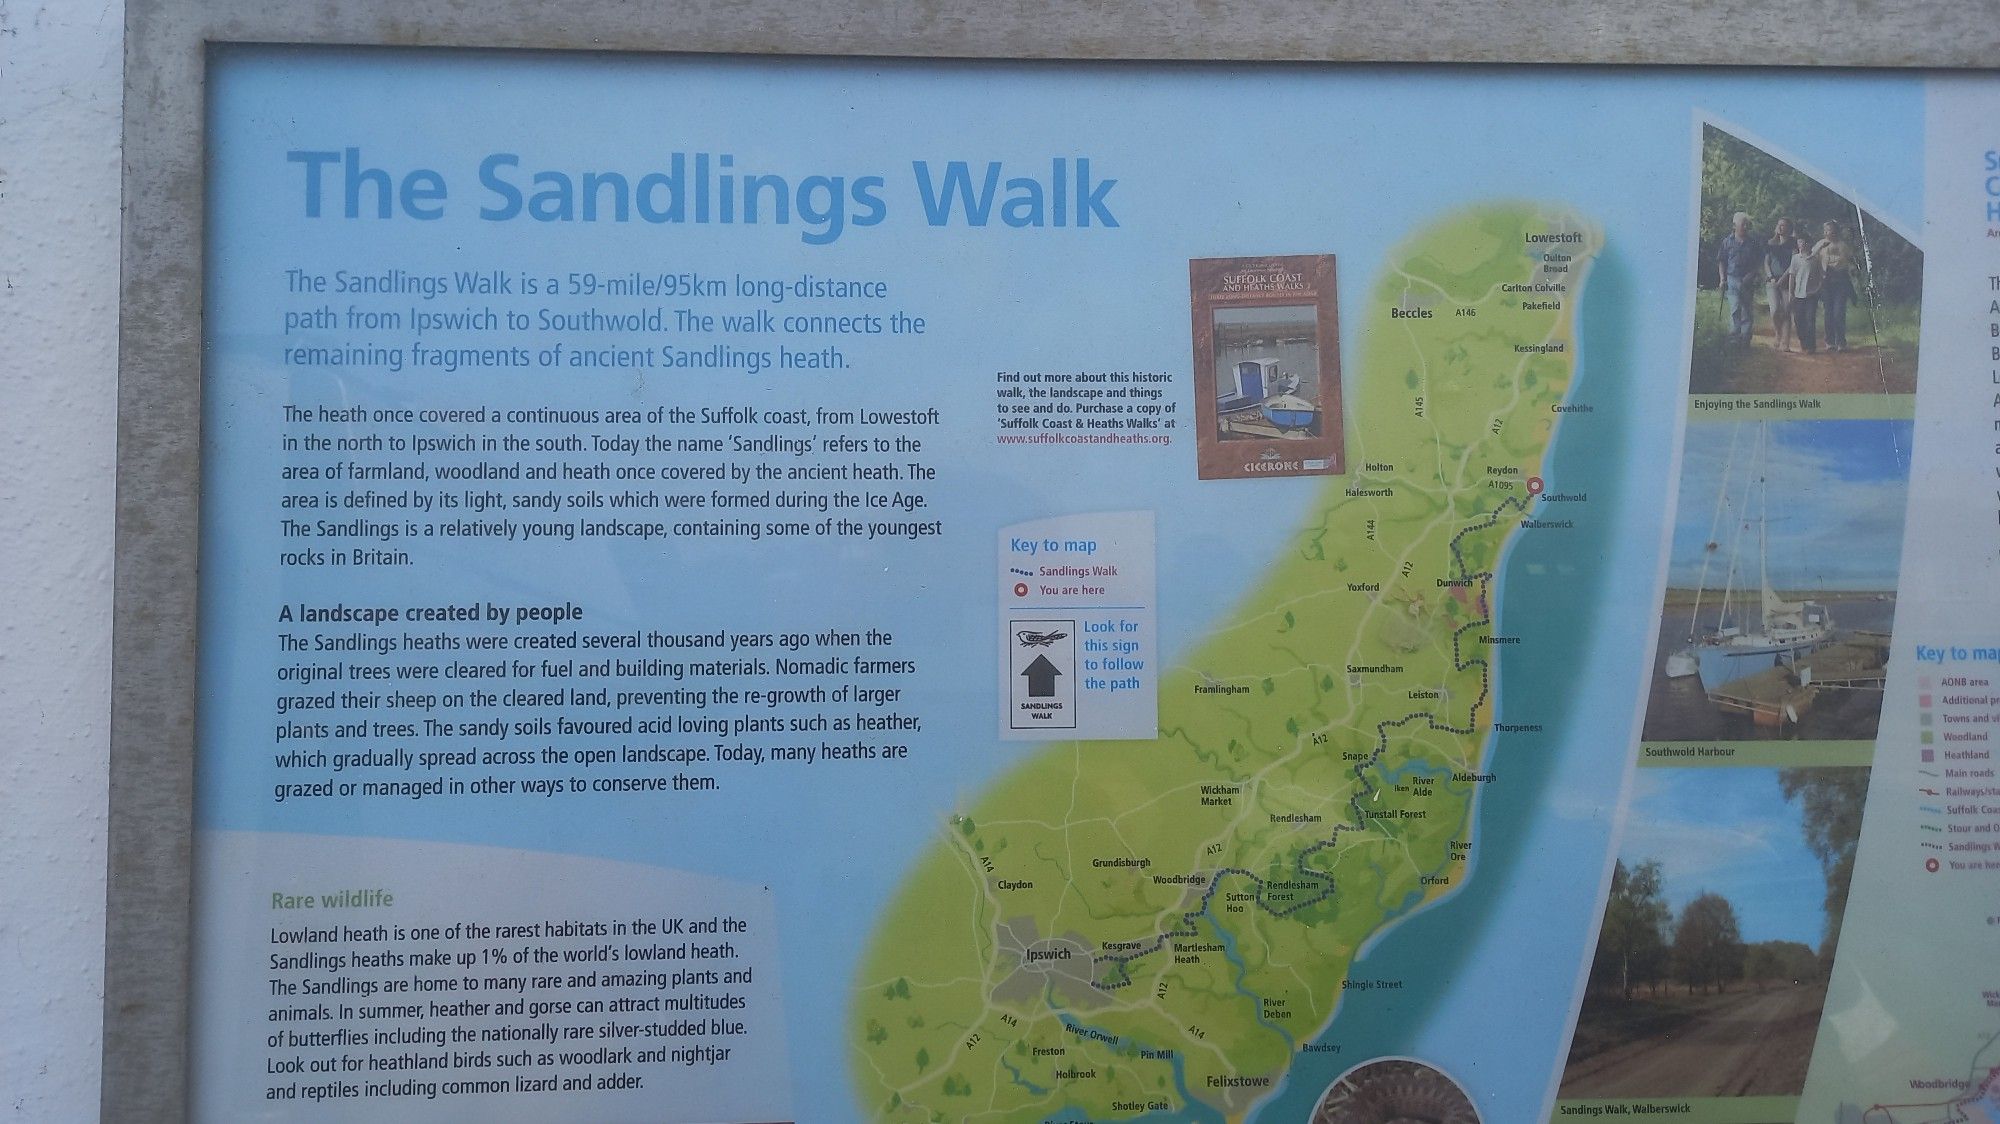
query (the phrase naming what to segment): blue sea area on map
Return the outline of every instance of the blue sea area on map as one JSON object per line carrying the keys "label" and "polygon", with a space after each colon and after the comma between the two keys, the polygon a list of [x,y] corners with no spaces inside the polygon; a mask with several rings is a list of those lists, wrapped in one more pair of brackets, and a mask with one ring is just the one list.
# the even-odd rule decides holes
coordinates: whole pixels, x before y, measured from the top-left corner
{"label": "blue sea area on map", "polygon": [[1496,721],[1543,726],[1542,732],[1490,735],[1484,765],[1497,776],[1476,802],[1472,857],[1462,888],[1394,925],[1367,947],[1351,968],[1350,978],[1403,980],[1402,989],[1349,992],[1318,1044],[1340,1046],[1339,1052],[1302,1052],[1282,1088],[1256,1114],[1257,1121],[1305,1120],[1325,1088],[1351,1067],[1378,1055],[1418,1057],[1448,1071],[1477,1101],[1489,1120],[1532,1120],[1549,1086],[1549,1065],[1520,1065],[1522,1059],[1553,1057],[1567,1028],[1568,997],[1586,950],[1601,872],[1577,856],[1602,854],[1610,833],[1609,809],[1565,792],[1612,799],[1626,770],[1627,754],[1612,751],[1602,732],[1621,718],[1616,684],[1638,682],[1638,650],[1624,651],[1593,623],[1632,616],[1629,602],[1652,581],[1650,573],[1618,572],[1593,562],[1624,562],[1645,552],[1621,546],[1635,480],[1619,440],[1644,400],[1628,381],[1611,376],[1631,363],[1633,283],[1620,251],[1610,248],[1590,270],[1579,315],[1578,365],[1568,401],[1592,404],[1591,424],[1561,424],[1545,465],[1550,490],[1588,490],[1591,506],[1568,532],[1517,530],[1500,570],[1497,630],[1522,642],[1499,650]]}

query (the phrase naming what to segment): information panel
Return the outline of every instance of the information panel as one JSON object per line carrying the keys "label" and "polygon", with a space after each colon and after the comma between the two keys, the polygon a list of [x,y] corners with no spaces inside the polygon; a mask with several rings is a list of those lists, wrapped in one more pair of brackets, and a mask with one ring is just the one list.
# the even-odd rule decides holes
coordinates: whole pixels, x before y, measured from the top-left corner
{"label": "information panel", "polygon": [[2000,719],[2000,483],[2000,84],[1981,78],[1755,72],[951,64],[231,47],[210,68],[193,1102],[202,1120],[1450,1122],[1669,1116],[1714,1124],[1885,1124],[2000,1119],[2000,796],[1989,735]]}

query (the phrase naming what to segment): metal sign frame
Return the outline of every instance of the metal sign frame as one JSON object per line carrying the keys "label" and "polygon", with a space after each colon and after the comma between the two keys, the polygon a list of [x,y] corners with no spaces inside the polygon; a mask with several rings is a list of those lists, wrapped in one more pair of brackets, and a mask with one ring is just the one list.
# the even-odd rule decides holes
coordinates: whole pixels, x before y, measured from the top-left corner
{"label": "metal sign frame", "polygon": [[187,1109],[200,483],[206,79],[213,52],[233,44],[269,44],[977,59],[1376,62],[1974,68],[2000,58],[2000,24],[1990,3],[1952,5],[1913,0],[1830,0],[1803,18],[1782,6],[1736,1],[1636,5],[1615,0],[1251,0],[1219,7],[1196,0],[951,0],[864,5],[831,0],[707,0],[651,5],[603,0],[127,0],[115,588],[102,1109],[104,1120],[183,1121]]}

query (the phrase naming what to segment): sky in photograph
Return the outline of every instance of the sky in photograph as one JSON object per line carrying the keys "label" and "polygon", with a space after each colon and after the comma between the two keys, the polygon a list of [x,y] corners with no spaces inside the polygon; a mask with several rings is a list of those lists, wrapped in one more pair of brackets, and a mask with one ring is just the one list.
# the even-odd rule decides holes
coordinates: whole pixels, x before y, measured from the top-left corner
{"label": "sky in photograph", "polygon": [[[1688,423],[1669,575],[1672,586],[1692,589],[1700,582],[1706,543],[1717,542],[1706,579],[1709,588],[1721,588],[1733,542],[1738,569],[1754,589],[1757,578],[1759,522],[1764,527],[1772,586],[1779,590],[1849,589],[1892,590],[1896,585],[1906,501],[1912,424],[1906,421],[1818,421],[1810,422],[1692,422]],[[1760,428],[1767,434],[1762,462],[1763,496],[1752,486]],[[1727,495],[1718,519],[1717,496]]]}
{"label": "sky in photograph", "polygon": [[1628,868],[1650,859],[1662,863],[1666,899],[1677,914],[1689,901],[1707,891],[1723,895],[1734,907],[1744,941],[1793,940],[1817,949],[1823,930],[1825,882],[1820,863],[1806,847],[1799,803],[1784,798],[1774,769],[1741,768],[1637,769],[1620,856]]}

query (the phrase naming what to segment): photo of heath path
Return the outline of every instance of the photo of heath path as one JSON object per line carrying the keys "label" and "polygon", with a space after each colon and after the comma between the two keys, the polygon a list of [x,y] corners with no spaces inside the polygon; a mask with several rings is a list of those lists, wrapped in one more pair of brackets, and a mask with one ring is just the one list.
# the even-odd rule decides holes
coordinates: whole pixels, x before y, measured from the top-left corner
{"label": "photo of heath path", "polygon": [[1919,308],[1922,294],[1922,253],[1908,240],[1852,200],[1750,144],[1710,125],[1704,128],[1701,197],[1696,233],[1698,256],[1690,393],[1700,395],[1914,394],[1916,381]]}
{"label": "photo of heath path", "polygon": [[1715,769],[1640,769],[1582,1007],[1558,1094],[1561,1099],[1705,1097],[1797,1095],[1803,1088],[1844,912],[1869,775],[1867,768]]}

